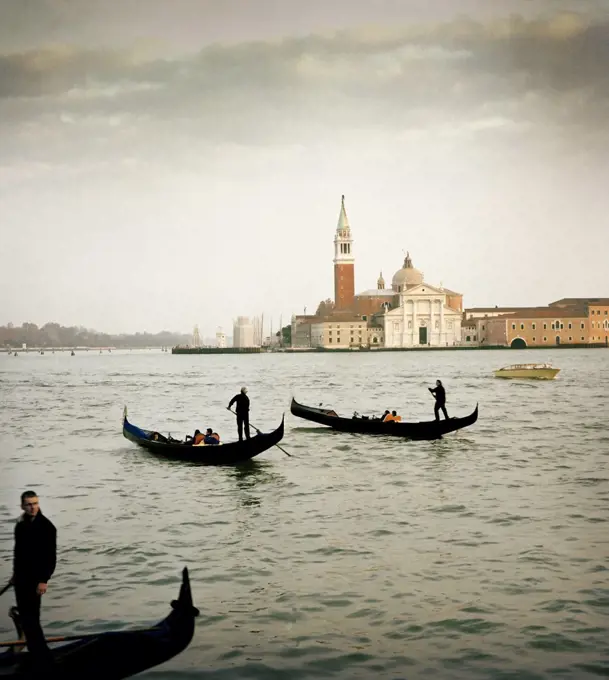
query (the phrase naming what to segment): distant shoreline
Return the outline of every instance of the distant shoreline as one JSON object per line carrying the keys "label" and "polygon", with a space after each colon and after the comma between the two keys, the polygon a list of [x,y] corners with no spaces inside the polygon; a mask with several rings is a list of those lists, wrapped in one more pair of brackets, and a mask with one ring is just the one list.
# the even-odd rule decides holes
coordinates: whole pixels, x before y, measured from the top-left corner
{"label": "distant shoreline", "polygon": [[[453,346],[449,347],[419,347],[397,348],[352,349],[348,348],[292,348],[272,349],[255,347],[251,348],[216,348],[212,347],[190,348],[172,348],[172,354],[230,354],[234,355],[245,354],[280,354],[341,353],[359,353],[402,352],[416,351],[420,352],[435,351],[473,351],[504,350],[519,351],[506,346]],[[586,344],[566,344],[546,346],[540,346],[520,348],[524,350],[542,350],[581,349],[609,349],[605,343],[588,343]]]}

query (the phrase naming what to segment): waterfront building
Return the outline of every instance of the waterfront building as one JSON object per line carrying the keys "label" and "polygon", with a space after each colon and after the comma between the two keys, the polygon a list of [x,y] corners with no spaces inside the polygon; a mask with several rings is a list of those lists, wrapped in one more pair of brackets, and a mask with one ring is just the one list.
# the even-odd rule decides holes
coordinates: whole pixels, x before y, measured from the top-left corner
{"label": "waterfront building", "polygon": [[546,306],[534,307],[474,308],[465,310],[463,325],[463,343],[467,346],[502,346],[514,348],[543,347],[562,345],[609,345],[609,298],[563,298]]}
{"label": "waterfront building", "polygon": [[224,333],[222,328],[218,327],[216,333],[216,346],[219,348],[226,348],[227,346],[227,338],[225,333]]}
{"label": "waterfront building", "polygon": [[254,326],[248,317],[241,316],[234,322],[233,333],[233,347],[239,348],[254,347],[258,346],[255,341],[255,333]]}

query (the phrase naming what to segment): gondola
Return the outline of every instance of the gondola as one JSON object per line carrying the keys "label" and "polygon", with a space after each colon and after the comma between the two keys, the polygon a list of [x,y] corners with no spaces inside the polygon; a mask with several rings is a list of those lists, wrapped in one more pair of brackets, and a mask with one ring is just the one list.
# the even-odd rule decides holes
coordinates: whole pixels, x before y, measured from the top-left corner
{"label": "gondola", "polygon": [[[0,678],[32,678],[60,680],[117,680],[126,678],[163,663],[177,655],[187,648],[193,637],[196,618],[200,613],[193,605],[188,570],[183,568],[182,581],[178,598],[171,603],[172,609],[168,616],[157,624],[148,628],[84,635],[76,641],[54,648],[50,646],[54,662],[53,667],[47,672],[36,672],[29,662],[29,651],[18,652],[12,647],[6,652],[0,654]],[[68,636],[57,640],[72,640],[76,636]]]}
{"label": "gondola", "polygon": [[251,459],[269,449],[281,441],[284,434],[284,415],[278,428],[269,433],[260,433],[247,440],[223,443],[217,445],[195,446],[163,435],[156,431],[142,429],[128,422],[126,406],[123,415],[123,435],[131,441],[153,453],[174,459],[198,462],[207,465],[235,465]]}
{"label": "gondola", "polygon": [[478,403],[472,413],[462,418],[453,418],[419,422],[383,422],[378,418],[374,419],[355,415],[351,418],[341,417],[332,409],[315,408],[301,404],[292,398],[290,410],[293,415],[310,421],[329,426],[336,430],[352,433],[397,436],[414,440],[429,440],[438,439],[446,434],[469,426],[475,423],[478,417]]}

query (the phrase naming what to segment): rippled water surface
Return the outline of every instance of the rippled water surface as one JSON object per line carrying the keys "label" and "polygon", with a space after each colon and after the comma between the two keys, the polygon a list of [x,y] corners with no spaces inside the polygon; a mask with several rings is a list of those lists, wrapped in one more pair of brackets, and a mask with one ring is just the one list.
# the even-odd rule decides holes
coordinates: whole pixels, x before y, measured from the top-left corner
{"label": "rippled water surface", "polygon": [[[21,491],[32,486],[40,495],[42,508],[58,527],[58,567],[44,599],[42,619],[47,633],[103,630],[151,623],[165,616],[178,589],[181,567],[190,568],[195,602],[201,611],[192,645],[177,658],[139,677],[231,679],[240,678],[609,678],[609,352],[605,350],[560,350],[552,352],[474,351],[242,356],[174,356],[158,351],[0,356],[0,580],[9,577],[13,527]],[[126,403],[132,423],[182,436],[198,427],[215,427],[225,441],[236,438],[235,419],[224,407],[244,383],[252,400],[251,422],[263,430],[274,429],[286,412],[286,433],[282,445],[292,457],[275,448],[242,468],[214,468],[157,459],[122,438],[121,413]],[[344,415],[395,408],[407,419],[433,418],[433,399],[427,390],[439,376],[446,384],[449,415],[466,415],[480,402],[480,417],[476,425],[435,442],[412,442],[337,433],[289,415],[291,394],[304,403],[330,405]],[[555,382],[501,381],[491,371],[511,362],[549,360],[562,369]],[[12,600],[9,593],[0,600],[0,633],[4,639],[13,635],[7,612]]]}

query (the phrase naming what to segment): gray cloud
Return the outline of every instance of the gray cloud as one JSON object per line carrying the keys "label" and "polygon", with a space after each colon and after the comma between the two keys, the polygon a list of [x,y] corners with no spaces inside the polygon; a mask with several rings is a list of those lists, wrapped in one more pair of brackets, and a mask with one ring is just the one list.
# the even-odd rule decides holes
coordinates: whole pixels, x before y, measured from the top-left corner
{"label": "gray cloud", "polygon": [[180,131],[219,141],[266,142],[331,131],[335,126],[380,126],[394,130],[416,127],[424,121],[465,120],[474,114],[545,123],[607,126],[609,91],[609,23],[590,23],[572,12],[543,20],[526,20],[518,16],[483,24],[466,18],[444,23],[403,26],[391,29],[374,27],[274,41],[210,46],[193,55],[176,59],[151,59],[137,50],[82,50],[63,46],[0,56],[0,92],[3,120],[19,125],[52,114],[63,124],[87,126],[96,120],[100,128],[120,128],[137,120],[180,121]]}

